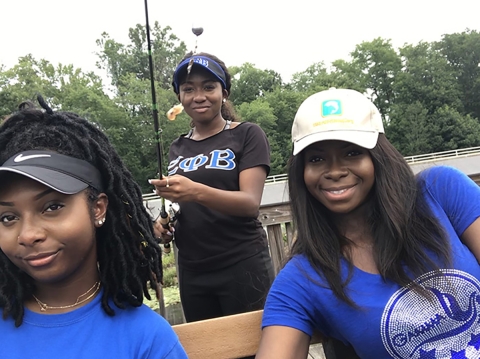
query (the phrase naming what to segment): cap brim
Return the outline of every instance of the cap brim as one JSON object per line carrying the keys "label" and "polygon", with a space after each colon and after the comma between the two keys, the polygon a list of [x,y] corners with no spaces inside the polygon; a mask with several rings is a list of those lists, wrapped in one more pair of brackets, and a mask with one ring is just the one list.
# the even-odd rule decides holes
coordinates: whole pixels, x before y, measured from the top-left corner
{"label": "cap brim", "polygon": [[[178,91],[180,86],[180,77],[183,72],[186,72],[186,70],[188,66],[188,62],[186,62],[176,69],[174,76],[174,83],[176,87],[177,92]],[[208,72],[212,74],[222,85],[223,88],[227,88],[224,80],[214,71],[210,68],[202,65],[202,64],[195,62],[194,62],[192,66],[192,68],[199,68],[204,69]]]}
{"label": "cap brim", "polygon": [[15,168],[9,167],[0,167],[0,172],[9,172],[19,174],[25,176],[57,191],[64,194],[76,194],[88,188],[88,184],[68,175],[55,171],[43,168],[31,166],[19,166]]}
{"label": "cap brim", "polygon": [[328,131],[316,133],[306,136],[299,140],[293,143],[293,155],[296,155],[309,146],[314,143],[322,141],[333,140],[343,141],[352,143],[364,148],[368,149],[372,149],[376,146],[378,138],[379,133],[371,131],[344,131],[346,130],[340,131]]}

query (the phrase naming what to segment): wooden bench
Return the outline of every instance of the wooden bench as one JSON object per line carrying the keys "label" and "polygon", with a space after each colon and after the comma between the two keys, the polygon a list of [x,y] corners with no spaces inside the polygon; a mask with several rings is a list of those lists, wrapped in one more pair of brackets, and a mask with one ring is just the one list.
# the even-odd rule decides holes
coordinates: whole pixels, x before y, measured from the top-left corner
{"label": "wooden bench", "polygon": [[[212,319],[173,326],[189,358],[190,359],[236,359],[255,355],[258,348],[261,336],[261,322],[263,310]],[[314,336],[310,344],[321,343],[321,336]]]}

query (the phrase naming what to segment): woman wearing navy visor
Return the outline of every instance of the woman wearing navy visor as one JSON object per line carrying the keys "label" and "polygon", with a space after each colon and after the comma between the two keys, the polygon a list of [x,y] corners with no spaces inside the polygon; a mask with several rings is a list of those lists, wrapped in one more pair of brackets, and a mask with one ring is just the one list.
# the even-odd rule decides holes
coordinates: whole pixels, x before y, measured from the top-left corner
{"label": "woman wearing navy visor", "polygon": [[153,236],[153,229],[150,218],[143,205],[140,189],[104,134],[94,125],[72,113],[54,112],[39,98],[45,111],[38,110],[27,104],[0,127],[0,236],[0,308],[4,317],[0,320],[0,357],[12,359],[29,358],[47,359],[56,358],[188,358],[173,331],[163,318],[142,303],[145,296],[149,298],[148,286],[155,287],[162,278],[160,250]]}
{"label": "woman wearing navy visor", "polygon": [[[159,196],[180,204],[181,211],[175,226],[175,242],[178,248],[179,260],[179,282],[182,305],[188,322],[251,311],[263,308],[264,300],[273,278],[273,272],[266,239],[266,234],[257,218],[265,180],[270,168],[269,146],[265,133],[257,124],[238,121],[228,98],[230,94],[231,77],[224,63],[213,55],[202,53],[196,55],[188,54],[180,63],[175,70],[172,86],[185,111],[191,119],[191,131],[178,137],[170,146],[168,176],[162,180],[151,180]],[[162,236],[164,241],[172,240],[172,236],[165,230]]]}

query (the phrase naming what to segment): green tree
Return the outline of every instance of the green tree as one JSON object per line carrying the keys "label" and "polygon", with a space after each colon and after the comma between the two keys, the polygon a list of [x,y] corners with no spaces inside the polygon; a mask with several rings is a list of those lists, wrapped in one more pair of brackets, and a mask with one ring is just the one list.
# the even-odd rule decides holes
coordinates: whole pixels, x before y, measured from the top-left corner
{"label": "green tree", "polygon": [[464,113],[469,114],[480,121],[480,32],[468,29],[461,33],[457,33],[444,35],[441,41],[435,44],[439,50],[446,58],[448,62],[455,70],[455,74],[458,80],[458,84],[461,90],[461,101],[464,107]]}
{"label": "green tree", "polygon": [[239,105],[245,102],[251,102],[260,97],[265,96],[265,94],[274,90],[282,86],[282,80],[279,74],[272,70],[262,70],[255,68],[253,64],[249,63],[246,63],[239,67],[233,67],[229,68],[229,71],[232,76],[232,84],[230,100],[232,101],[234,105]]}
{"label": "green tree", "polygon": [[275,128],[271,130],[267,130],[267,134],[272,143],[272,152],[271,156],[274,167],[272,167],[272,175],[286,173],[286,166],[288,159],[292,153],[291,130],[294,118],[297,110],[301,103],[308,97],[307,93],[299,92],[284,88],[279,88],[274,91],[266,94],[265,98],[273,112],[276,119]]}
{"label": "green tree", "polygon": [[[134,75],[140,80],[150,79],[147,38],[144,25],[137,24],[134,28],[129,29],[129,36],[130,43],[125,45],[111,39],[107,33],[103,33],[97,41],[97,45],[101,50],[97,54],[100,60],[96,63],[98,68],[106,70],[111,80],[112,85],[117,89],[121,84],[122,77],[129,73]],[[174,70],[176,66],[186,53],[186,46],[184,42],[179,40],[178,37],[171,32],[171,27],[167,26],[163,28],[156,21],[151,31],[151,45],[154,68],[154,78],[159,87],[166,89],[170,89]]]}
{"label": "green tree", "polygon": [[332,78],[331,74],[329,74],[324,62],[317,62],[310,66],[304,71],[293,74],[292,79],[290,83],[292,89],[296,91],[308,93],[313,93],[321,91],[330,87],[336,87],[332,83]]}
{"label": "green tree", "polygon": [[440,134],[439,123],[432,121],[428,114],[428,109],[426,109],[420,101],[416,101],[410,104],[393,105],[391,109],[390,120],[385,129],[387,137],[390,141],[404,156],[408,156],[421,154],[435,152],[438,147],[442,145],[442,139]]}
{"label": "green tree", "polygon": [[[0,118],[5,117],[17,109],[18,104],[26,100],[31,100],[36,103],[36,93],[41,93],[52,108],[56,110],[65,110],[75,112],[94,123],[106,133],[136,179],[144,189],[149,188],[146,180],[157,173],[155,166],[155,148],[153,144],[153,126],[150,122],[144,123],[138,120],[138,116],[132,116],[131,108],[116,100],[111,98],[105,93],[102,81],[95,73],[85,73],[71,65],[59,65],[55,67],[46,60],[37,60],[29,55],[19,59],[19,63],[10,69],[6,69],[0,73],[2,84],[0,92]],[[147,85],[142,89],[145,99]],[[136,98],[130,98],[131,102],[135,104]]]}
{"label": "green tree", "polygon": [[456,73],[448,63],[446,59],[435,47],[433,43],[421,42],[416,45],[407,45],[399,50],[402,60],[403,70],[396,75],[394,86],[397,104],[401,103],[408,104],[417,101],[421,102],[428,111],[429,114],[433,114],[439,108],[444,105],[448,105],[461,111],[463,107],[461,100],[461,92],[458,83]]}
{"label": "green tree", "polygon": [[[106,70],[113,86],[114,101],[125,113],[128,120],[121,128],[114,126],[115,135],[122,144],[121,154],[132,169],[137,179],[145,188],[149,188],[147,184],[147,179],[157,176],[158,170],[152,108],[150,73],[145,26],[138,24],[133,28],[129,28],[129,44],[122,44],[110,38],[105,32],[96,44],[100,47],[98,67]],[[173,34],[169,26],[162,28],[156,21],[151,32],[151,45],[154,68],[153,68],[157,108],[162,141],[162,173],[166,174],[167,170],[168,145],[181,133],[185,133],[189,126],[189,121],[185,115],[181,115],[173,122],[167,121],[166,112],[179,101],[172,90],[171,83],[174,70],[176,66],[186,53],[186,45]]]}
{"label": "green tree", "polygon": [[[373,101],[381,113],[384,120],[388,119],[391,105],[395,102],[396,94],[394,90],[394,84],[396,77],[402,68],[401,60],[399,55],[391,45],[391,41],[380,38],[377,38],[370,42],[363,42],[356,46],[355,50],[351,53],[352,61],[348,69],[358,76],[359,87],[364,88],[368,91]],[[341,63],[337,63],[337,67],[342,71]],[[344,73],[347,69],[343,68]]]}
{"label": "green tree", "polygon": [[285,159],[280,156],[280,146],[278,142],[279,137],[276,130],[277,124],[277,118],[274,114],[274,110],[264,98],[258,98],[250,103],[244,102],[237,107],[237,111],[243,121],[246,121],[258,124],[265,132],[269,141],[270,147],[270,174],[279,174],[283,172],[285,167]]}
{"label": "green tree", "polygon": [[54,85],[58,77],[55,69],[47,60],[35,60],[31,54],[23,57],[19,58],[19,62],[10,69],[3,67],[0,73],[0,81],[2,86],[0,88],[0,117],[7,116],[16,110],[21,102],[28,100],[34,100],[37,93],[41,93],[49,102],[53,102],[59,94],[59,89]]}

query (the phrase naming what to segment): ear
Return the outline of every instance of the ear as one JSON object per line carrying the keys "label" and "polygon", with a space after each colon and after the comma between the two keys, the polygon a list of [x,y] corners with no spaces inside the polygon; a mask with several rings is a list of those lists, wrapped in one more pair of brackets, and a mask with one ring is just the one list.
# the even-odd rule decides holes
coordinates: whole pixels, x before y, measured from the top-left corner
{"label": "ear", "polygon": [[94,223],[95,227],[99,228],[100,227],[105,223],[107,210],[108,206],[108,198],[106,194],[105,193],[101,193],[93,205]]}
{"label": "ear", "polygon": [[180,103],[181,103],[180,94],[177,94],[177,98]]}
{"label": "ear", "polygon": [[226,89],[223,89],[223,95],[225,99],[228,99],[229,93]]}

